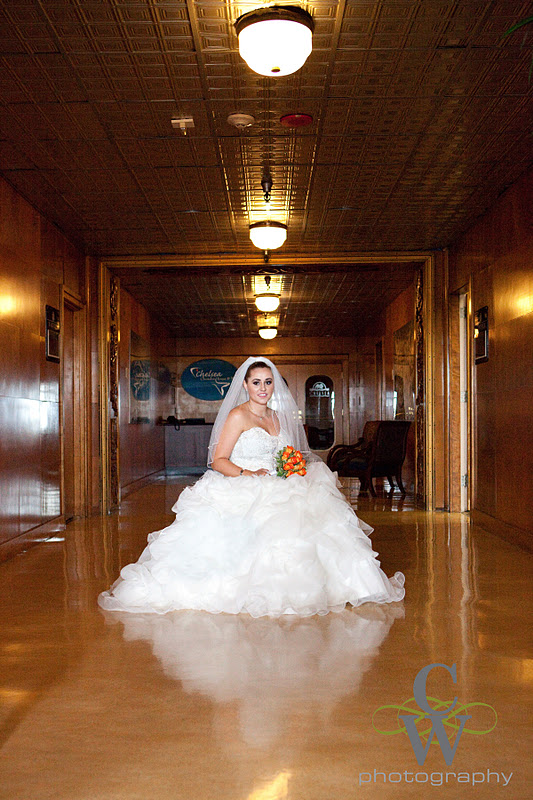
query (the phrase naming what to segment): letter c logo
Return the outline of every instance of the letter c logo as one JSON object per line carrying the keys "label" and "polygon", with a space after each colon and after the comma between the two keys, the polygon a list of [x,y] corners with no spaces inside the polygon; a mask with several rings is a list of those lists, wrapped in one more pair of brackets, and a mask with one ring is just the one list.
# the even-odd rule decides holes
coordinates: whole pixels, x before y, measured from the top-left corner
{"label": "letter c logo", "polygon": [[431,670],[436,667],[444,667],[451,675],[454,683],[457,683],[457,670],[455,662],[450,669],[448,665],[440,663],[435,663],[426,666],[419,671],[414,679],[413,690],[415,699],[421,709],[431,716],[445,716],[453,709],[457,702],[457,697],[455,697],[453,703],[449,708],[442,710],[434,710],[429,704],[427,697],[427,691],[426,686],[427,678]]}

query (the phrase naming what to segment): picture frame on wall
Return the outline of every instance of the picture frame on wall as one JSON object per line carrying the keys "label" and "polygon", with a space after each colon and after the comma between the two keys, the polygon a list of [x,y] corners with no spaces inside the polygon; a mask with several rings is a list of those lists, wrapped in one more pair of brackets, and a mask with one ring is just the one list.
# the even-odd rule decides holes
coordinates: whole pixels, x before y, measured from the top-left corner
{"label": "picture frame on wall", "polygon": [[150,411],[151,389],[151,369],[150,344],[133,330],[130,333],[130,424],[142,424],[149,423],[151,419]]}

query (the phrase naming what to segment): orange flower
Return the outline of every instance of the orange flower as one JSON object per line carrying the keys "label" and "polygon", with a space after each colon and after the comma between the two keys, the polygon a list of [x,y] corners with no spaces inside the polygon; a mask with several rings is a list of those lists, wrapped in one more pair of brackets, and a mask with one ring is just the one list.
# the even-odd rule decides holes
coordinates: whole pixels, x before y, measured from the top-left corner
{"label": "orange flower", "polygon": [[306,475],[306,470],[305,468],[298,470],[298,474],[302,475]]}
{"label": "orange flower", "polygon": [[290,465],[288,464],[284,464],[283,467],[284,470],[287,471],[291,469]]}
{"label": "orange flower", "polygon": [[295,454],[296,457],[300,459],[301,459],[302,455],[300,451],[296,451]]}

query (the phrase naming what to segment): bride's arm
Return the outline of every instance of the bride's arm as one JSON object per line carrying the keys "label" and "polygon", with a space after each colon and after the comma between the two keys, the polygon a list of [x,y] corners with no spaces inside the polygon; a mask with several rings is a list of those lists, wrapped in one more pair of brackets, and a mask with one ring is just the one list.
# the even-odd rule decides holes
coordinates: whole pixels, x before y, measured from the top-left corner
{"label": "bride's arm", "polygon": [[211,466],[215,470],[226,476],[231,477],[243,475],[264,475],[269,473],[265,469],[254,471],[245,469],[243,470],[237,465],[230,461],[229,457],[240,435],[245,430],[242,412],[239,408],[235,408],[229,414],[222,430],[220,437]]}

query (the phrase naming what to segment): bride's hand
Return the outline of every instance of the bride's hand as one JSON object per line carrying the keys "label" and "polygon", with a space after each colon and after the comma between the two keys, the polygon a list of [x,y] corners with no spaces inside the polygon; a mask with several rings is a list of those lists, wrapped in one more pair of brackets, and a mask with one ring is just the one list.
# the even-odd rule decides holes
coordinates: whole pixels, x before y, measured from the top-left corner
{"label": "bride's hand", "polygon": [[244,475],[248,474],[249,475],[264,476],[269,474],[269,470],[262,468],[261,469],[255,470],[245,470]]}

